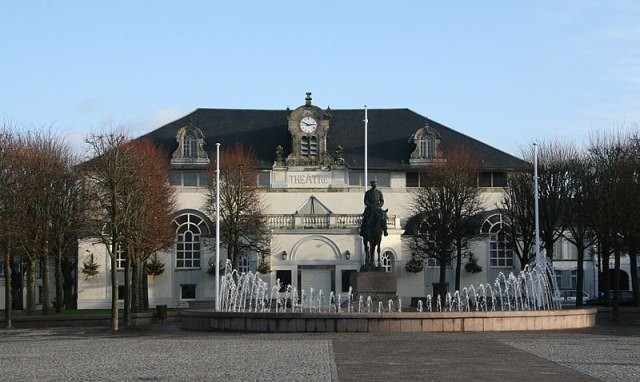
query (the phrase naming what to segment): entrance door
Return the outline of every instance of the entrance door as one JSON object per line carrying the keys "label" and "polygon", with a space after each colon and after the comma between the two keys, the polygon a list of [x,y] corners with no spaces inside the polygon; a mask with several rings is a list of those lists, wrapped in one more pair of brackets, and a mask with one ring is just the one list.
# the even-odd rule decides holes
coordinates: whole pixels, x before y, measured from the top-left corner
{"label": "entrance door", "polygon": [[301,286],[307,296],[308,296],[312,287],[314,290],[314,295],[318,296],[319,291],[322,291],[325,297],[327,299],[332,289],[331,286],[331,271],[324,269],[304,269],[302,272],[302,279]]}

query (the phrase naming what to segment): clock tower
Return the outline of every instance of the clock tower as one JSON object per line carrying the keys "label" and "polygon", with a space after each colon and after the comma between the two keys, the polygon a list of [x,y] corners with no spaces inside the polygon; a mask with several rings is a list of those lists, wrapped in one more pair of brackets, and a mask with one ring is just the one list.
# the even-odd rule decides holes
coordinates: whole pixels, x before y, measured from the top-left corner
{"label": "clock tower", "polygon": [[286,158],[282,146],[276,147],[276,158],[271,173],[271,188],[278,189],[288,188],[292,189],[341,189],[348,188],[348,171],[340,153],[336,151],[336,160],[327,152],[327,138],[331,120],[330,109],[323,110],[312,104],[311,93],[307,92],[305,100],[305,104],[295,109],[287,116],[289,133],[292,141],[291,152]]}
{"label": "clock tower", "polygon": [[285,161],[288,166],[322,167],[330,165],[333,161],[330,155],[327,154],[327,137],[330,125],[330,121],[331,117],[328,111],[324,111],[316,106],[312,105],[311,93],[307,91],[304,105],[299,107],[292,111],[288,117],[288,129],[291,135],[292,143],[292,151]]}

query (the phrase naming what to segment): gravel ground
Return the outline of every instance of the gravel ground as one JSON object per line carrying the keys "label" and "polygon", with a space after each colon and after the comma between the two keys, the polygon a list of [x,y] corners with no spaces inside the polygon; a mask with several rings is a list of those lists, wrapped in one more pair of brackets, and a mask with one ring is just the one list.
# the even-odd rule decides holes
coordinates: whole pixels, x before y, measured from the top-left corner
{"label": "gravel ground", "polygon": [[192,332],[182,330],[178,324],[159,325],[128,329],[115,333],[105,328],[69,328],[0,330],[0,370],[3,380],[12,381],[339,381],[503,381],[539,379],[546,381],[640,381],[640,322],[604,325],[587,329],[559,331],[480,333],[407,333],[383,334],[349,333],[263,334]]}

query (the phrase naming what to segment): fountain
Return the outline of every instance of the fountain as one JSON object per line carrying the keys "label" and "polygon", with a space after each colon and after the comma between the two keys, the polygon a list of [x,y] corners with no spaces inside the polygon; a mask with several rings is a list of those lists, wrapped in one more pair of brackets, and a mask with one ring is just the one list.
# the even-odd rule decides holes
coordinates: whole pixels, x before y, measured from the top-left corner
{"label": "fountain", "polygon": [[382,301],[378,301],[377,313],[372,311],[373,300],[369,295],[365,301],[362,295],[358,295],[357,312],[354,306],[352,287],[346,296],[331,291],[327,300],[323,291],[300,291],[290,285],[282,286],[279,279],[272,288],[255,273],[239,273],[228,263],[221,281],[220,295],[221,299],[220,310],[203,309],[183,311],[183,327],[187,329],[275,332],[368,331],[380,332],[421,331],[473,331],[532,330],[589,327],[595,325],[595,309],[579,309],[561,310],[559,300],[554,298],[556,289],[549,262],[539,266],[528,266],[517,274],[499,274],[493,285],[486,283],[465,287],[460,291],[445,294],[444,302],[440,295],[434,296],[429,295],[417,302],[417,312],[403,312],[401,299],[387,301],[387,310]]}

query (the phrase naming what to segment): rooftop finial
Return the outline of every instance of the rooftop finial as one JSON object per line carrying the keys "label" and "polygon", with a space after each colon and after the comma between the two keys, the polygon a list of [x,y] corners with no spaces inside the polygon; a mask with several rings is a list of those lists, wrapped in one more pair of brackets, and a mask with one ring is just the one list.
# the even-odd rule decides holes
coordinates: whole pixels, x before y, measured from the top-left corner
{"label": "rooftop finial", "polygon": [[306,106],[310,106],[311,104],[312,99],[311,96],[312,93],[310,92],[306,92],[305,104]]}

